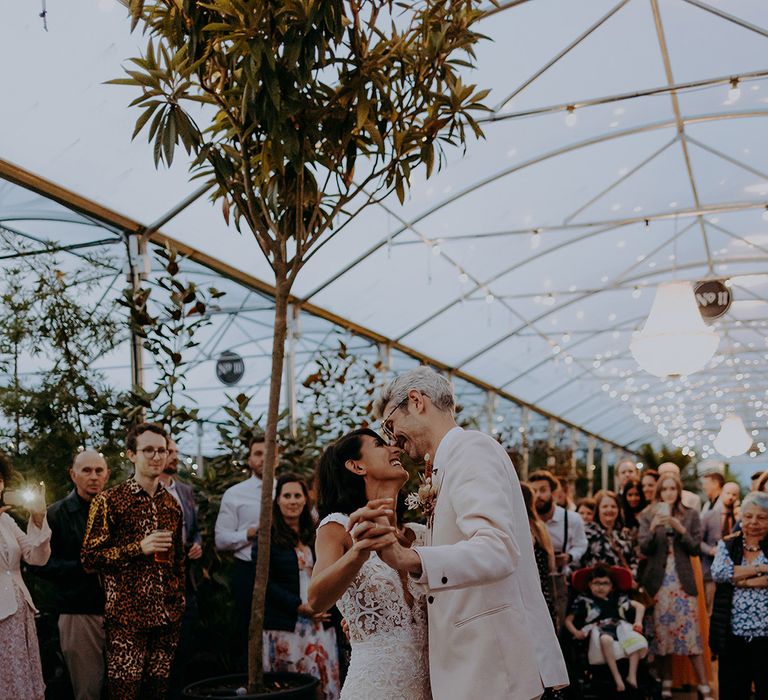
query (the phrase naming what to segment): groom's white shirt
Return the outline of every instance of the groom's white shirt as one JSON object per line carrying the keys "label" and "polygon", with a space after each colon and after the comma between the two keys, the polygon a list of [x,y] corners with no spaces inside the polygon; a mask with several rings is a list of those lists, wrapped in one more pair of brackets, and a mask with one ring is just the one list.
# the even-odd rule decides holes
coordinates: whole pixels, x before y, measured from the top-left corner
{"label": "groom's white shirt", "polygon": [[482,433],[454,428],[445,435],[434,457],[434,482],[439,488],[429,547],[416,548],[424,568],[419,582],[425,586],[428,604],[430,676],[434,700],[528,700],[539,697],[545,688],[568,683],[567,672],[539,580],[528,520],[518,479],[508,455],[496,441]]}

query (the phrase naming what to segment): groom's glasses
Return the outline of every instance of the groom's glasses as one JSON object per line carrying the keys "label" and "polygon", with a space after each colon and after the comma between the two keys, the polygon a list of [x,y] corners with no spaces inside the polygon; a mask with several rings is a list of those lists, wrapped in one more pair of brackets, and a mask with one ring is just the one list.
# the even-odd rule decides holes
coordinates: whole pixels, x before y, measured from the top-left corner
{"label": "groom's glasses", "polygon": [[396,443],[396,436],[395,438],[393,423],[391,418],[396,411],[408,404],[408,397],[406,397],[390,411],[381,423],[382,431],[387,439],[392,443]]}

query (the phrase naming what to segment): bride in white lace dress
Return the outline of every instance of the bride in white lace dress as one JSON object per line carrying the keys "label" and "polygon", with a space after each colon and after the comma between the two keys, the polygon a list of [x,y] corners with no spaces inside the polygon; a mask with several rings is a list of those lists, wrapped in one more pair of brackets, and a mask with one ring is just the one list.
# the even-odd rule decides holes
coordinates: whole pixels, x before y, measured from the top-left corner
{"label": "bride in white lace dress", "polygon": [[[317,531],[316,560],[309,592],[309,604],[317,611],[323,611],[336,604],[348,624],[352,653],[350,665],[341,694],[341,700],[430,700],[426,607],[424,597],[406,575],[396,571],[380,560],[370,539],[354,540],[347,531],[348,515],[375,499],[392,498],[389,527],[396,531],[395,505],[398,492],[409,476],[400,463],[400,449],[386,444],[374,431],[362,429],[348,434],[324,452],[318,471],[318,505],[322,518]],[[422,526],[410,525],[397,533],[401,539],[413,545],[422,545],[426,529]]]}

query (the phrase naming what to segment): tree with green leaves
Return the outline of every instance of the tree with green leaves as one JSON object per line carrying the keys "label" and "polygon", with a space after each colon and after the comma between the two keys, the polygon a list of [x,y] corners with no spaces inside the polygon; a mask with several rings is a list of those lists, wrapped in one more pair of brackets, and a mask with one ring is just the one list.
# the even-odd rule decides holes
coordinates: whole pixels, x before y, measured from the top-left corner
{"label": "tree with green leaves", "polygon": [[[402,203],[413,171],[423,166],[428,176],[441,163],[443,146],[464,145],[469,134],[482,135],[475,118],[488,91],[464,83],[461,73],[472,66],[475,44],[483,37],[474,29],[482,14],[478,0],[418,0],[400,3],[351,0],[129,0],[133,27],[142,21],[149,38],[145,55],[133,59],[126,77],[112,81],[141,89],[132,104],[141,108],[134,135],[147,128],[156,163],[170,164],[179,144],[192,156],[191,171],[211,185],[211,198],[221,205],[225,219],[252,233],[275,275],[275,316],[270,389],[266,431],[266,465],[274,464],[289,296],[301,268],[329,240],[348,225],[361,210],[395,192]],[[273,470],[265,469],[258,561],[249,650],[249,689],[261,687],[261,634],[270,537]]]}
{"label": "tree with green leaves", "polygon": [[162,423],[172,438],[177,439],[198,417],[198,409],[185,406],[189,399],[186,393],[188,374],[190,367],[189,353],[199,345],[198,332],[211,323],[209,306],[224,295],[213,287],[202,289],[195,283],[179,277],[181,257],[178,252],[170,248],[159,248],[155,251],[163,266],[162,272],[154,278],[151,285],[126,288],[118,303],[127,310],[130,330],[140,338],[143,346],[153,358],[157,376],[152,391],[136,385],[122,399],[123,404],[118,411],[128,424],[143,420],[145,415],[151,420]]}

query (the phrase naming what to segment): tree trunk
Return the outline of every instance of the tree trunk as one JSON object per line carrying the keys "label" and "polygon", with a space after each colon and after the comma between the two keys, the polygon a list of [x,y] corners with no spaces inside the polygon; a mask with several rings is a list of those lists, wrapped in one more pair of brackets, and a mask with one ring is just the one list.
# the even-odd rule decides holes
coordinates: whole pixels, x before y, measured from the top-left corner
{"label": "tree trunk", "polygon": [[285,271],[278,268],[275,270],[276,278],[275,312],[270,389],[265,440],[265,457],[262,481],[261,511],[258,536],[258,555],[249,629],[248,658],[248,691],[251,693],[263,691],[263,631],[265,596],[268,579],[272,516],[273,485],[275,472],[276,441],[287,326],[287,314],[290,283],[286,278]]}

